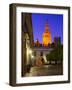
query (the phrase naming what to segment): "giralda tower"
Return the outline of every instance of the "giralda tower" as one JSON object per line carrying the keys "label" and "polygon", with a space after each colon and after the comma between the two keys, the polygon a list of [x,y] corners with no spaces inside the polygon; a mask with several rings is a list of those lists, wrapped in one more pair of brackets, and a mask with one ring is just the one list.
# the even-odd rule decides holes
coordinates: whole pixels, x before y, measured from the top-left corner
{"label": "giralda tower", "polygon": [[45,25],[45,30],[42,36],[42,42],[43,46],[49,46],[47,45],[51,44],[52,40],[50,30],[49,32],[49,27],[47,21]]}

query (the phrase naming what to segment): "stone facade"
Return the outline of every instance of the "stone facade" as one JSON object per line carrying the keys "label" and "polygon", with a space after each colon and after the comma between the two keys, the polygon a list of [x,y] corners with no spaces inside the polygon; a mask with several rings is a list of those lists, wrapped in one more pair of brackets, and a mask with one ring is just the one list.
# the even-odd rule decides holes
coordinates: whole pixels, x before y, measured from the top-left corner
{"label": "stone facade", "polygon": [[22,20],[21,18],[22,24],[22,34],[21,32],[22,36],[21,34],[22,38],[22,76],[24,76],[27,71],[27,65],[29,65],[31,58],[30,60],[31,57],[29,53],[29,50],[33,48],[33,36],[32,23],[31,14],[29,13],[22,13]]}
{"label": "stone facade", "polygon": [[48,23],[46,23],[45,27],[45,31],[42,36],[42,42],[43,46],[49,46],[47,45],[51,44],[52,40],[51,39],[51,32],[50,34]]}

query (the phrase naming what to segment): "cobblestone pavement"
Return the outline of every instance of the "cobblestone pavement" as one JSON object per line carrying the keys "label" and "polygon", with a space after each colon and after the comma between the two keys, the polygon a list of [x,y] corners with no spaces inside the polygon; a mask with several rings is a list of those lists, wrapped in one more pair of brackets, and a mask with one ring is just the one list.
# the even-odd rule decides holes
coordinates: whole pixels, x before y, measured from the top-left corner
{"label": "cobblestone pavement", "polygon": [[27,73],[26,76],[45,76],[58,75],[62,75],[63,73],[63,68],[61,64],[56,64],[58,65],[46,65],[39,67],[36,66],[32,67],[31,66],[30,73]]}

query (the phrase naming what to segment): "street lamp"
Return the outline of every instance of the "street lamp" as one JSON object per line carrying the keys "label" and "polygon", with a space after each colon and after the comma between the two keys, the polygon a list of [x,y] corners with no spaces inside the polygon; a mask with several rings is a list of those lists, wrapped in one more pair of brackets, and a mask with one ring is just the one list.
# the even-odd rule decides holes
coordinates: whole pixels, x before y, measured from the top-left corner
{"label": "street lamp", "polygon": [[34,57],[32,54],[31,56],[32,60]]}
{"label": "street lamp", "polygon": [[29,50],[29,54],[32,54],[32,50],[30,48]]}
{"label": "street lamp", "polygon": [[32,59],[35,57],[32,55],[32,51],[33,50],[29,49],[28,52]]}

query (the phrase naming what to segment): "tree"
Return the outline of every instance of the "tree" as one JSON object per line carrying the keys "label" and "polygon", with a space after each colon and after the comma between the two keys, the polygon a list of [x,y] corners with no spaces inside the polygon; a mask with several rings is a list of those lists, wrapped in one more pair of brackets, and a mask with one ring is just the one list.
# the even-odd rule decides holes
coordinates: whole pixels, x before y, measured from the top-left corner
{"label": "tree", "polygon": [[46,55],[47,61],[52,61],[50,60],[54,61],[52,60],[57,61],[58,60],[62,61],[63,59],[63,47],[61,46],[57,46],[59,47],[54,48],[54,50],[50,52],[51,53]]}

